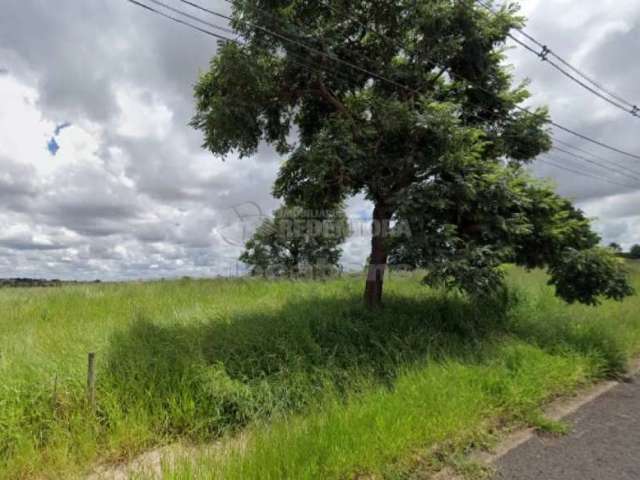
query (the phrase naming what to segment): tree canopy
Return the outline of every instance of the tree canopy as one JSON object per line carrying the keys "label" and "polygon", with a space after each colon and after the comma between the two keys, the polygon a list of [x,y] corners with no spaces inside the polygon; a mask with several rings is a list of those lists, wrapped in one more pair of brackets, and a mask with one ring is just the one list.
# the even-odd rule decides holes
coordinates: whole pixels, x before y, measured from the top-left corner
{"label": "tree canopy", "polygon": [[467,160],[448,180],[440,178],[424,186],[416,185],[411,191],[407,201],[401,205],[397,217],[409,225],[404,235],[394,235],[390,261],[394,264],[428,269],[425,283],[460,289],[474,296],[491,294],[503,285],[503,270],[498,267],[505,263],[514,263],[528,269],[548,267],[551,283],[556,287],[557,294],[568,302],[597,303],[599,295],[620,300],[631,293],[624,274],[623,261],[615,256],[612,251],[598,246],[600,239],[590,228],[590,221],[568,201],[555,193],[551,185],[529,177],[519,167]]}
{"label": "tree canopy", "polygon": [[[514,258],[528,266],[545,266],[564,255],[565,251],[591,249],[596,241],[580,211],[522,174],[522,167],[551,147],[546,109],[540,107],[527,114],[519,107],[529,96],[525,83],[516,85],[504,61],[505,41],[510,30],[524,24],[514,5],[506,5],[494,13],[478,7],[473,0],[363,0],[322,2],[303,0],[234,0],[232,24],[244,42],[222,44],[208,71],[201,76],[195,88],[197,111],[191,124],[204,133],[204,147],[221,156],[234,151],[245,157],[254,153],[261,142],[272,143],[285,158],[274,186],[274,194],[292,204],[328,209],[359,193],[373,203],[371,251],[364,298],[371,308],[381,304],[384,272],[389,256],[412,258],[414,264],[428,264],[434,274],[463,283],[472,281],[467,275],[445,275],[433,266],[446,261],[450,268],[457,268],[461,251],[467,251],[466,261],[484,267],[473,271],[477,282],[491,283],[497,262]],[[416,228],[402,247],[390,237],[391,226],[401,216]],[[599,284],[587,297],[614,293]],[[448,254],[432,257],[436,248]],[[477,204],[483,197],[494,204]]]}
{"label": "tree canopy", "polygon": [[265,219],[245,246],[245,250],[240,257],[240,260],[250,266],[252,275],[275,276],[299,276],[303,275],[322,276],[338,271],[342,244],[348,235],[349,227],[343,208],[338,208],[327,211],[309,211],[297,206],[284,205],[275,211],[273,217]]}

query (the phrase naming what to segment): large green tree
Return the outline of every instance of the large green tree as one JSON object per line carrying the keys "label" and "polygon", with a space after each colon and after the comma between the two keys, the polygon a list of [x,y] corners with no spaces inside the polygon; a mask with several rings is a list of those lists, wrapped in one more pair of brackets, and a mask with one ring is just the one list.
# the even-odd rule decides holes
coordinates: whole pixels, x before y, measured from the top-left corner
{"label": "large green tree", "polygon": [[305,275],[322,276],[338,270],[342,244],[348,236],[349,228],[347,218],[342,207],[324,211],[311,211],[298,206],[283,205],[275,211],[273,216],[265,219],[246,243],[244,252],[240,255],[240,260],[250,266],[252,275],[277,276],[296,276]]}
{"label": "large green tree", "polygon": [[[208,71],[201,76],[194,90],[198,109],[191,124],[204,133],[204,146],[216,155],[236,152],[245,157],[254,153],[262,141],[272,143],[285,158],[273,192],[289,202],[321,208],[333,206],[358,193],[373,202],[371,250],[364,299],[371,308],[381,304],[384,274],[391,247],[389,236],[391,226],[411,197],[429,198],[432,184],[444,189],[449,200],[464,183],[465,168],[508,164],[515,170],[550,148],[546,109],[537,109],[531,116],[517,108],[528,96],[525,83],[515,85],[503,58],[508,31],[523,24],[515,6],[502,7],[496,15],[477,6],[473,0],[338,0],[323,2],[308,0],[234,0],[232,25],[241,35],[243,42],[222,44]],[[451,228],[463,231],[482,227],[453,221],[416,233],[438,237]],[[415,212],[424,220],[437,222],[442,215],[429,219],[430,209]],[[544,215],[535,226],[546,228]],[[467,195],[461,195],[460,202],[474,201]],[[540,246],[533,240],[527,246],[535,249]],[[493,188],[492,182],[480,188]]]}

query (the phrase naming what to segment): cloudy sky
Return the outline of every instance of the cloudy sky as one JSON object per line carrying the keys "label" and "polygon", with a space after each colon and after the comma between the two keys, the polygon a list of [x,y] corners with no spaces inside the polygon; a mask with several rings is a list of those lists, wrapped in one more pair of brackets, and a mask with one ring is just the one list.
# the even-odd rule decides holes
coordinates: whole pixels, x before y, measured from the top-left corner
{"label": "cloudy sky", "polygon": [[[269,213],[279,203],[269,195],[281,159],[266,145],[253,159],[216,158],[200,149],[201,135],[186,125],[193,113],[192,85],[217,48],[214,39],[134,7],[124,0],[4,0],[0,24],[0,277],[29,276],[75,279],[119,279],[187,275],[235,274],[240,245],[261,212]],[[527,31],[628,100],[639,102],[640,1],[600,0],[522,0],[523,11],[529,18]],[[627,246],[640,241],[640,162],[619,156],[559,132],[557,138],[620,165],[606,170],[559,153],[552,153],[553,160],[575,171],[568,172],[540,162],[533,168],[538,175],[555,178],[560,192],[571,197],[593,218],[604,239]],[[549,104],[554,121],[631,152],[640,153],[640,121],[612,107],[583,90],[528,53],[518,48],[509,53],[517,78],[531,78],[532,104]],[[361,265],[366,257],[367,238],[358,234],[345,245],[345,264]],[[359,198],[349,204],[349,213],[356,220],[367,214],[369,206]],[[202,4],[222,11],[229,6],[221,0],[200,0]],[[620,169],[637,171],[637,177],[619,174]],[[164,0],[183,9],[177,0]]]}

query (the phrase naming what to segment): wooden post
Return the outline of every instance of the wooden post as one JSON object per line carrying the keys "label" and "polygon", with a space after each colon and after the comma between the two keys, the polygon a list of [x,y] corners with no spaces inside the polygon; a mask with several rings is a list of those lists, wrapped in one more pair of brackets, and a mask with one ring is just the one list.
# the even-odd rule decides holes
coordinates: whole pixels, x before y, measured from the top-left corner
{"label": "wooden post", "polygon": [[56,372],[54,379],[53,391],[52,396],[51,402],[52,408],[55,411],[58,402],[57,397],[58,376]]}
{"label": "wooden post", "polygon": [[87,385],[87,400],[92,410],[96,409],[95,408],[95,353],[91,351],[88,355]]}

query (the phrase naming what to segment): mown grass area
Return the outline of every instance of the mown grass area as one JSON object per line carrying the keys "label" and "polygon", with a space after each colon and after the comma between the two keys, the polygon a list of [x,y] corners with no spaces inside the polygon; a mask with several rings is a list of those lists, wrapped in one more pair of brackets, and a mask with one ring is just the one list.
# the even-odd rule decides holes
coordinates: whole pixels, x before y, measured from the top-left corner
{"label": "mown grass area", "polygon": [[[84,285],[59,288],[0,290],[0,478],[36,477],[67,478],[84,474],[97,462],[125,460],[142,450],[174,441],[205,442],[222,438],[230,446],[169,469],[169,478],[338,478],[363,473],[400,478],[452,456],[468,445],[486,440],[487,433],[500,422],[539,422],[539,406],[547,399],[572,390],[582,383],[622,372],[629,357],[640,352],[640,299],[636,296],[622,303],[607,302],[598,308],[566,305],[555,298],[542,273],[509,269],[510,294],[475,306],[459,295],[423,288],[417,275],[392,275],[386,285],[386,307],[380,315],[367,312],[361,305],[362,279],[350,277],[323,282],[268,282],[260,280],[186,280],[137,284]],[[98,406],[94,414],[83,397],[88,351],[98,354]],[[635,287],[640,289],[640,269],[632,263]],[[231,438],[242,430],[242,443]]]}

